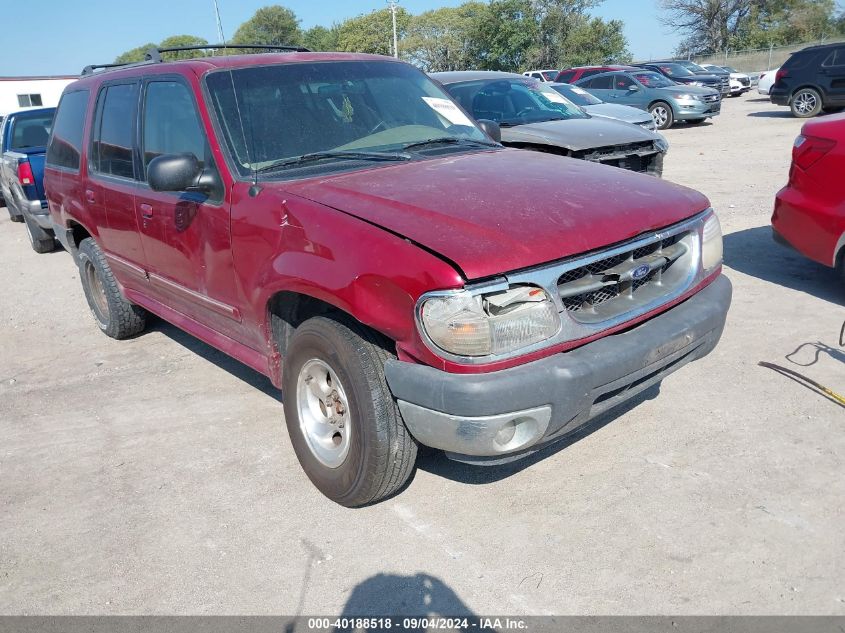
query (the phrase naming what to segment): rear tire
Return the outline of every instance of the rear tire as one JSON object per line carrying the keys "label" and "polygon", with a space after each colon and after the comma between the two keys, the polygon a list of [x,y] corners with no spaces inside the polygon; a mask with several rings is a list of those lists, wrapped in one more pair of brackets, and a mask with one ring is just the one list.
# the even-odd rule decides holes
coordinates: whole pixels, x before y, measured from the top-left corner
{"label": "rear tire", "polygon": [[790,101],[790,106],[793,116],[800,118],[808,118],[816,116],[821,112],[823,107],[821,95],[815,89],[809,88],[802,88],[795,92]]}
{"label": "rear tire", "polygon": [[54,235],[50,232],[40,227],[33,219],[28,216],[24,216],[24,220],[28,237],[33,250],[37,253],[42,254],[53,252],[56,247],[56,241]]}
{"label": "rear tire", "polygon": [[99,328],[110,338],[123,339],[136,335],[144,329],[146,322],[146,311],[128,301],[123,295],[102,251],[93,238],[85,238],[79,245],[77,260],[83,289],[90,308]]}
{"label": "rear tire", "polygon": [[287,347],[283,375],[284,406],[286,423],[294,450],[303,469],[312,482],[325,496],[343,506],[358,507],[384,499],[401,489],[412,474],[417,454],[417,444],[405,426],[384,376],[384,362],[392,356],[380,336],[347,317],[321,317],[310,318],[297,327]]}
{"label": "rear tire", "polygon": [[671,128],[674,123],[674,116],[672,108],[667,102],[656,102],[649,107],[649,112],[652,116],[658,130],[663,130]]}

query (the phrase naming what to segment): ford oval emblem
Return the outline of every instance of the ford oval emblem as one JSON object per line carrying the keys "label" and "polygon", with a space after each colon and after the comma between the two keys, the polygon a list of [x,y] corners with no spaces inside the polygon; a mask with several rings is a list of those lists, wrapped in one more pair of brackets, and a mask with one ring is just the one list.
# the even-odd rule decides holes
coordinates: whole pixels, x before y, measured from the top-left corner
{"label": "ford oval emblem", "polygon": [[643,278],[647,276],[651,271],[651,267],[645,264],[634,269],[631,274],[633,280],[638,280]]}

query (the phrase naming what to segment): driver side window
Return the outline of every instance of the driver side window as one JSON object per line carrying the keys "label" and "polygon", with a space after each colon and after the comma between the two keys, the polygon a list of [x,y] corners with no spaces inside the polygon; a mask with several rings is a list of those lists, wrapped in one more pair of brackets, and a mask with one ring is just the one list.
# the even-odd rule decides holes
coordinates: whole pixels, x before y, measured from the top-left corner
{"label": "driver side window", "polygon": [[167,154],[193,153],[203,166],[206,156],[206,144],[200,119],[191,94],[187,86],[179,81],[154,81],[147,84],[144,102],[142,149],[143,153],[144,173],[153,158]]}

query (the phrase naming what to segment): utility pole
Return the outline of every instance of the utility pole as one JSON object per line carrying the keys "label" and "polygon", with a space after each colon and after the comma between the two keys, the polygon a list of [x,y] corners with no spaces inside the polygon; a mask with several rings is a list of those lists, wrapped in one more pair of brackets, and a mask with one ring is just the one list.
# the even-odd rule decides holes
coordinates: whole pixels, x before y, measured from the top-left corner
{"label": "utility pole", "polygon": [[399,4],[398,0],[386,0],[392,15],[393,41],[393,47],[394,57],[397,58],[399,57],[398,52],[398,40],[397,25],[396,12]]}

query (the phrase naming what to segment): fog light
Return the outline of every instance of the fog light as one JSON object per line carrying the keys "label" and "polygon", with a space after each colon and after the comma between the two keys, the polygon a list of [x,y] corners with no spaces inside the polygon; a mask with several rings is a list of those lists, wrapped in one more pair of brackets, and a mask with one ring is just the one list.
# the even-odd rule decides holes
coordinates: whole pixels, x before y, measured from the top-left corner
{"label": "fog light", "polygon": [[495,442],[500,446],[504,447],[513,440],[516,433],[516,425],[513,419],[504,425],[498,432],[495,438]]}

